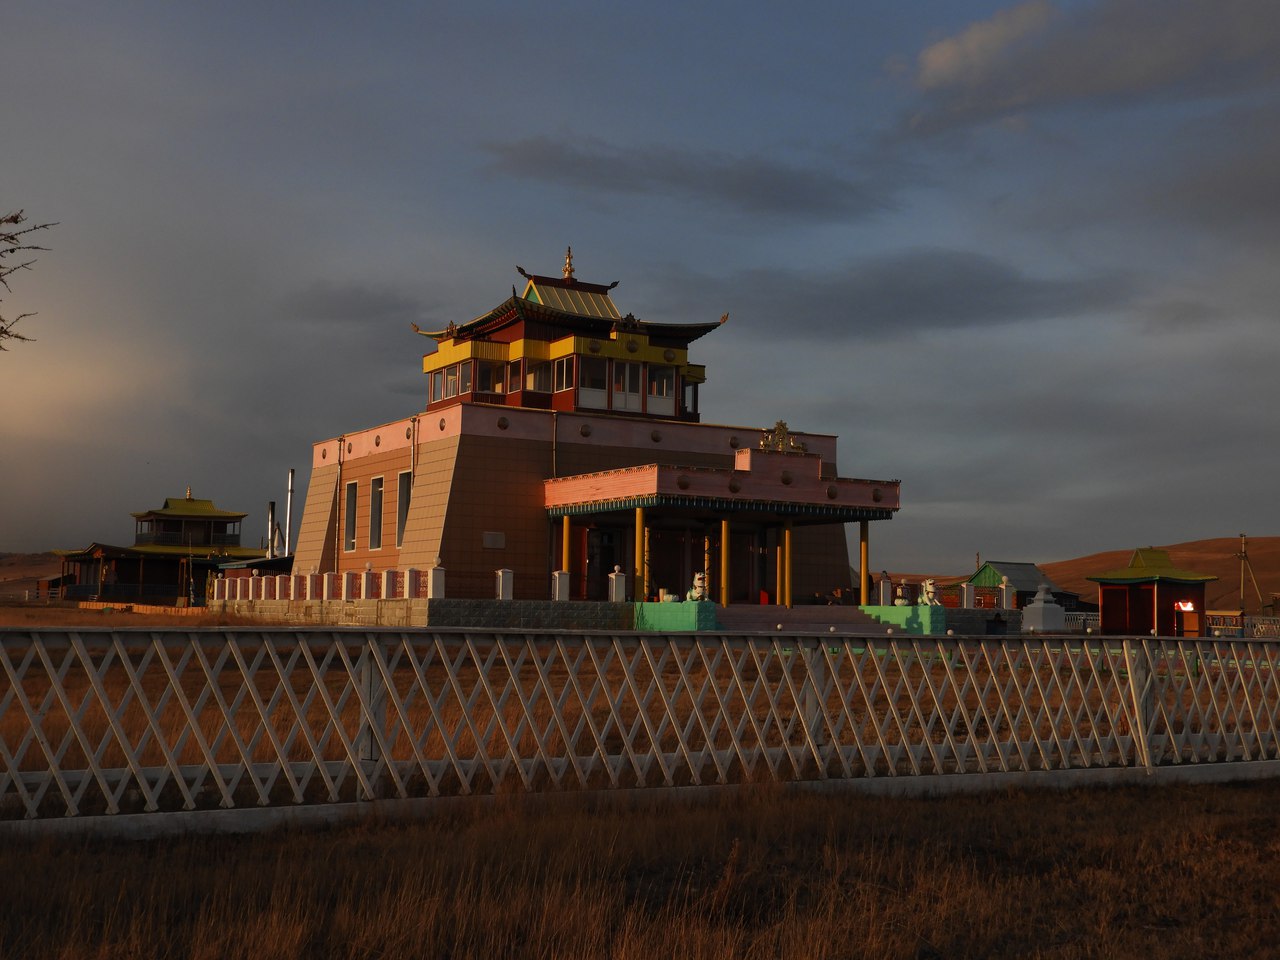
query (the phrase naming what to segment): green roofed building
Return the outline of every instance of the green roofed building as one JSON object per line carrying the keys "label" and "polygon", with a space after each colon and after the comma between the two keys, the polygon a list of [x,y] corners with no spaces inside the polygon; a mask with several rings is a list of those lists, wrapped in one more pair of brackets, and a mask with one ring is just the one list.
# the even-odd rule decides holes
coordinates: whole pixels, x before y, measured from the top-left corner
{"label": "green roofed building", "polygon": [[189,487],[185,498],[166,498],[161,508],[132,513],[135,520],[135,543],[127,547],[94,542],[82,550],[57,551],[63,562],[64,597],[70,599],[167,604],[204,601],[206,581],[219,564],[231,561],[249,561],[266,556],[264,550],[241,546],[241,523],[248,514],[218,509],[211,500],[193,498]]}
{"label": "green roofed building", "polygon": [[1135,550],[1128,566],[1099,573],[1086,578],[1099,584],[1100,629],[1103,634],[1147,635],[1153,631],[1162,636],[1200,636],[1202,631],[1206,584],[1219,578],[1174,567],[1167,551],[1149,547]]}
{"label": "green roofed building", "polygon": [[1015,606],[1020,610],[1033,601],[1041,584],[1047,584],[1055,601],[1068,611],[1077,609],[1079,598],[1077,594],[1060,589],[1036,564],[1024,562],[986,561],[965,582],[981,588],[999,588],[1006,577],[1016,594]]}

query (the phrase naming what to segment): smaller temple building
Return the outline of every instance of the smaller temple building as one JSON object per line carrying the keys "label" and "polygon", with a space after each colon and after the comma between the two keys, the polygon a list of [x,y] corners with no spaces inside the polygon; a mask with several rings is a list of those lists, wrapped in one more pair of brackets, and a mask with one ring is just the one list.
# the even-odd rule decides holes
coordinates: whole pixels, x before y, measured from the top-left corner
{"label": "smaller temple building", "polygon": [[189,487],[184,498],[166,498],[162,507],[131,514],[135,519],[135,538],[133,546],[118,546],[96,542],[81,550],[56,551],[62,558],[63,597],[67,599],[150,603],[165,605],[202,604],[206,595],[206,582],[215,575],[219,564],[234,560],[247,561],[265,556],[263,549],[241,547],[241,523],[248,514],[218,509],[211,500],[193,498]]}
{"label": "smaller temple building", "polygon": [[1162,636],[1201,636],[1204,624],[1206,584],[1219,578],[1174,567],[1167,551],[1149,547],[1135,550],[1128,566],[1087,577],[1099,585],[1099,626],[1103,635],[1145,635],[1154,632]]}
{"label": "smaller temple building", "polygon": [[1015,591],[1015,606],[1019,609],[1025,608],[1035,600],[1042,584],[1047,584],[1053,600],[1068,611],[1077,610],[1079,598],[1077,594],[1059,588],[1036,564],[1027,562],[985,561],[965,582],[974,586],[978,598],[989,600],[986,604],[979,602],[979,606],[987,605],[996,606],[998,601],[998,590],[1006,580]]}

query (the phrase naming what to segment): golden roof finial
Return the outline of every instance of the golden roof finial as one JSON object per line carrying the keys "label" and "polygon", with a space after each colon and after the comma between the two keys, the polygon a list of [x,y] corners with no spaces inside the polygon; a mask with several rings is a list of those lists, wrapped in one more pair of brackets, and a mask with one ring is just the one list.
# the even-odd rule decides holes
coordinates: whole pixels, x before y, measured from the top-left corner
{"label": "golden roof finial", "polygon": [[563,271],[563,277],[566,281],[574,279],[574,272],[572,251],[571,247],[567,247]]}
{"label": "golden roof finial", "polygon": [[190,485],[188,485],[186,491],[186,500],[192,500],[192,493]]}

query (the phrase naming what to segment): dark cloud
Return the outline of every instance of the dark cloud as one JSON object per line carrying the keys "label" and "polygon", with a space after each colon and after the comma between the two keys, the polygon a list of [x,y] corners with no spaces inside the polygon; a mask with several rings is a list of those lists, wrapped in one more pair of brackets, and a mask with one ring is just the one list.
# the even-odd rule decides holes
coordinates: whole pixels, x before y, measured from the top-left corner
{"label": "dark cloud", "polygon": [[1250,109],[1233,110],[1180,126],[1169,139],[1187,146],[1137,184],[1132,184],[1131,203],[1147,216],[1178,220],[1208,234],[1228,237],[1273,240],[1280,221],[1280,104],[1274,103]]}
{"label": "dark cloud", "polygon": [[1134,102],[1187,100],[1228,95],[1280,81],[1280,4],[1243,0],[1107,0],[1061,14],[1046,0],[1034,0],[1003,11],[921,51],[915,81],[926,97],[907,125],[919,135],[1003,118],[1048,107],[1085,104],[1093,108]]}
{"label": "dark cloud", "polygon": [[502,174],[584,190],[618,195],[671,197],[694,200],[707,206],[746,215],[781,220],[830,222],[864,218],[891,208],[897,183],[891,168],[882,168],[871,180],[855,180],[834,172],[791,164],[766,156],[734,156],[725,153],[656,148],[632,149],[588,139],[570,143],[543,137],[535,137],[515,142],[491,144],[486,148],[495,159],[494,168]]}
{"label": "dark cloud", "polygon": [[1129,299],[1131,282],[1117,273],[1063,279],[1031,277],[1008,263],[975,252],[935,248],[919,248],[856,262],[845,268],[823,273],[776,269],[756,269],[718,281],[681,273],[670,278],[668,287],[682,303],[696,303],[709,313],[728,303],[735,328],[773,337],[784,326],[790,338],[879,341],[911,336],[919,332],[957,330],[1069,317],[1123,304]]}
{"label": "dark cloud", "polygon": [[353,325],[363,327],[378,325],[401,324],[405,326],[413,322],[428,323],[429,310],[421,300],[396,290],[382,289],[358,283],[317,282],[286,297],[280,302],[280,311],[287,318],[298,321]]}

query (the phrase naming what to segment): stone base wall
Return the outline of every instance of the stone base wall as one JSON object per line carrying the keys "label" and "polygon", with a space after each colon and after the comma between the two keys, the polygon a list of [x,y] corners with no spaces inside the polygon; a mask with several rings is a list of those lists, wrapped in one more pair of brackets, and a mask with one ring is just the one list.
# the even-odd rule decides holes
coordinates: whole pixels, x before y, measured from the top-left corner
{"label": "stone base wall", "polygon": [[946,610],[946,627],[959,636],[1010,635],[1020,635],[1022,628],[1022,611],[1016,610],[977,608],[941,608]]}
{"label": "stone base wall", "polygon": [[634,605],[630,603],[615,603],[574,601],[463,599],[446,598],[428,601],[427,625],[433,627],[465,627],[596,630],[632,630],[634,626]]}
{"label": "stone base wall", "polygon": [[289,624],[364,627],[465,627],[600,630],[633,630],[635,623],[635,609],[632,603],[569,602],[517,600],[506,601],[444,598],[435,600],[416,599],[329,601],[219,601],[208,604],[207,610],[248,618],[285,622]]}
{"label": "stone base wall", "polygon": [[299,600],[211,601],[204,609],[209,612],[220,612],[240,617],[287,623],[291,625],[309,625],[367,627],[379,626],[394,627],[423,627],[427,625],[427,599],[397,599],[393,600],[359,600],[345,601]]}

